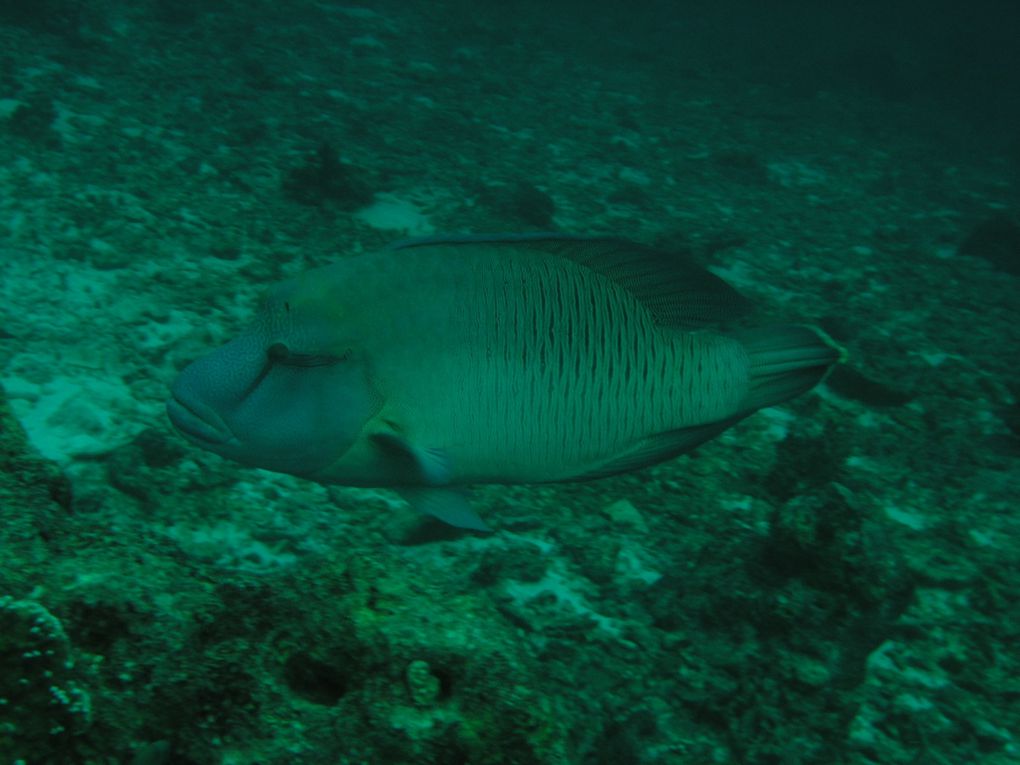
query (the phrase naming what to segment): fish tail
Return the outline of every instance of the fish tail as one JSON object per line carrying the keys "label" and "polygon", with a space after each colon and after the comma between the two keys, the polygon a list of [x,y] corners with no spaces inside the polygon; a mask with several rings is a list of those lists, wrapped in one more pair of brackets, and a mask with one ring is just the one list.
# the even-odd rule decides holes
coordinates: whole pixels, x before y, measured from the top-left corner
{"label": "fish tail", "polygon": [[819,329],[800,325],[777,325],[741,331],[733,334],[744,346],[750,358],[751,389],[746,402],[748,411],[775,405],[793,398],[809,390],[822,381],[833,365],[842,359],[844,352]]}

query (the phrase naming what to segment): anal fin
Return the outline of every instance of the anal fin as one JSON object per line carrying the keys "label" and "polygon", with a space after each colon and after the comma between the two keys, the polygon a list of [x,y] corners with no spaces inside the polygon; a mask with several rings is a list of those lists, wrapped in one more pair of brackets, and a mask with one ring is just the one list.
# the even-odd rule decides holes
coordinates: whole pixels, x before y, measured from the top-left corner
{"label": "anal fin", "polygon": [[743,415],[710,424],[684,428],[657,434],[642,440],[630,449],[595,468],[576,477],[576,480],[590,480],[635,470],[658,463],[692,450],[701,444],[713,438],[743,418]]}

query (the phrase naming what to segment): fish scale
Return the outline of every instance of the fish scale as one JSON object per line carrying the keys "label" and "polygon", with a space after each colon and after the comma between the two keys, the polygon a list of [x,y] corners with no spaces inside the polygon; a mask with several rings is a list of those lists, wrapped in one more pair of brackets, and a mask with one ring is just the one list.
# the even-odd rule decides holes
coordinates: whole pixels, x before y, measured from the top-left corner
{"label": "fish scale", "polygon": [[[671,384],[680,375],[683,354],[714,354],[710,343],[696,343],[693,335],[672,338],[658,328],[636,300],[610,280],[565,261],[550,261],[527,253],[474,255],[474,265],[482,280],[470,299],[462,324],[454,319],[434,341],[462,347],[472,366],[466,377],[473,382],[468,390],[454,385],[465,373],[455,365],[435,367],[428,390],[417,390],[442,417],[421,412],[407,421],[414,435],[449,451],[454,463],[473,468],[456,476],[467,481],[486,481],[499,474],[526,481],[556,480],[562,475],[592,469],[644,435],[700,423],[716,409],[708,398],[697,413],[689,402],[701,377],[691,374],[685,387]],[[413,309],[424,315],[447,299],[443,285],[424,276],[434,268],[441,274],[447,253],[418,251],[406,263],[429,287],[401,297],[401,305],[418,298],[425,303]],[[650,375],[625,377],[628,365],[636,366],[641,352],[649,354]],[[588,325],[594,348],[584,347],[581,325]],[[399,347],[418,347],[415,339],[387,339]],[[594,308],[572,297],[582,292],[594,296]],[[715,336],[716,345],[740,350],[736,344]],[[472,453],[459,460],[458,443]],[[506,439],[492,439],[492,424]],[[702,419],[684,422],[687,413],[699,415]],[[723,407],[735,405],[731,399],[718,404]],[[538,312],[527,311],[528,305],[538,305]],[[592,363],[580,365],[573,362],[583,358]]]}

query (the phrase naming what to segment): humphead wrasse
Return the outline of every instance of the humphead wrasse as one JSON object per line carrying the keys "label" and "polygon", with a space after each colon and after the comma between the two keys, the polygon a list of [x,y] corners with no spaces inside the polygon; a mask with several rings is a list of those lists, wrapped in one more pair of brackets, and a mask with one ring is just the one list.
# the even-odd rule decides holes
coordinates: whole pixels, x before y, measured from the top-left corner
{"label": "humphead wrasse", "polygon": [[417,240],[315,269],[273,288],[254,323],[237,338],[186,367],[174,383],[167,407],[172,424],[194,444],[245,464],[332,484],[394,488],[418,509],[457,526],[486,529],[459,487],[469,484],[580,481],[633,470],[685,453],[760,408],[779,404],[812,388],[838,358],[838,352],[814,330],[794,324],[734,331],[709,330],[742,314],[746,301],[717,276],[678,258],[621,240],[537,235]]}

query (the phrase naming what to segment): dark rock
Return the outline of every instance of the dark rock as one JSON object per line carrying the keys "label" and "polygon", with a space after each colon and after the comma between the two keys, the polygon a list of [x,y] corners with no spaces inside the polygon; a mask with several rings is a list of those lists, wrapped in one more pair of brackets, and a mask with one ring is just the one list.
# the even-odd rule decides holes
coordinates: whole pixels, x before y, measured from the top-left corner
{"label": "dark rock", "polygon": [[88,4],[83,0],[3,0],[0,4],[0,22],[13,24],[27,28],[63,35],[72,36],[77,34],[82,23]]}
{"label": "dark rock", "polygon": [[127,444],[111,451],[106,460],[108,482],[116,489],[143,502],[148,502],[152,496],[153,484],[145,469],[141,450],[136,444]]}
{"label": "dark rock", "polygon": [[641,208],[650,204],[652,197],[647,188],[639,184],[631,182],[618,182],[618,184],[606,197],[607,202],[617,205],[631,206]]}
{"label": "dark rock", "polygon": [[529,183],[522,182],[515,187],[510,196],[510,211],[520,220],[530,225],[540,228],[546,228],[552,226],[552,219],[555,212],[555,204],[550,196]]}
{"label": "dark rock", "polygon": [[826,380],[826,384],[832,391],[845,398],[851,399],[872,407],[888,407],[901,406],[909,402],[914,398],[913,394],[905,392],[871,379],[859,372],[846,365],[841,365],[836,367]]}
{"label": "dark rock", "polygon": [[1020,438],[1020,404],[1014,404],[999,410],[999,417],[1015,437]]}
{"label": "dark rock", "polygon": [[242,252],[241,248],[238,244],[231,242],[222,242],[213,245],[210,249],[210,254],[217,259],[231,261],[236,260],[241,257]]}
{"label": "dark rock", "polygon": [[479,202],[500,216],[536,229],[548,229],[552,227],[555,204],[550,196],[528,182],[520,182],[513,186],[497,186],[485,187],[479,190]]}
{"label": "dark rock", "polygon": [[763,161],[754,152],[743,150],[730,150],[717,153],[712,158],[715,165],[725,176],[734,181],[750,185],[764,185],[768,180],[768,171]]}
{"label": "dark rock", "polygon": [[792,434],[783,440],[777,447],[776,464],[763,481],[763,487],[771,497],[781,502],[787,501],[808,487],[822,486],[837,479],[847,455],[848,449],[846,442],[838,433],[827,431],[819,437],[806,437]]}
{"label": "dark rock", "polygon": [[216,3],[208,3],[203,0],[156,0],[153,6],[154,15],[157,21],[172,26],[190,26],[197,21],[208,5],[212,5]]}
{"label": "dark rock", "polygon": [[23,430],[11,411],[0,389],[0,548],[28,550],[33,547],[35,554],[44,554],[42,549],[36,547],[38,542],[52,539],[65,524],[74,499],[70,482],[57,465],[42,458],[28,442]]}
{"label": "dark rock", "polygon": [[150,428],[143,431],[136,436],[132,443],[140,450],[142,459],[148,467],[158,468],[168,466],[176,462],[185,455],[185,449],[180,441],[171,438],[164,432]]}
{"label": "dark rock", "polygon": [[2,719],[5,734],[0,738],[0,761],[7,763],[24,762],[73,762],[78,759],[73,756],[75,739],[89,727],[91,703],[89,693],[82,685],[72,657],[71,644],[60,620],[39,603],[29,600],[16,600],[8,596],[0,596],[0,695],[4,700]]}
{"label": "dark rock", "polygon": [[1020,224],[1005,215],[998,215],[985,220],[975,226],[967,235],[958,248],[958,254],[983,258],[989,261],[998,269],[1008,273],[1020,275]]}
{"label": "dark rock", "polygon": [[312,703],[327,706],[334,706],[346,694],[349,681],[338,667],[325,663],[306,653],[300,651],[291,655],[284,663],[284,678],[287,685],[294,693]]}
{"label": "dark rock", "polygon": [[331,202],[343,210],[355,210],[372,202],[373,194],[364,177],[364,173],[353,166],[340,160],[334,148],[325,141],[304,164],[289,171],[283,182],[284,193],[293,200],[304,205],[321,206]]}
{"label": "dark rock", "polygon": [[52,127],[57,115],[52,99],[45,96],[35,96],[18,106],[11,115],[7,122],[7,129],[15,135],[30,141],[34,141],[44,146],[54,147],[60,144],[59,136]]}

